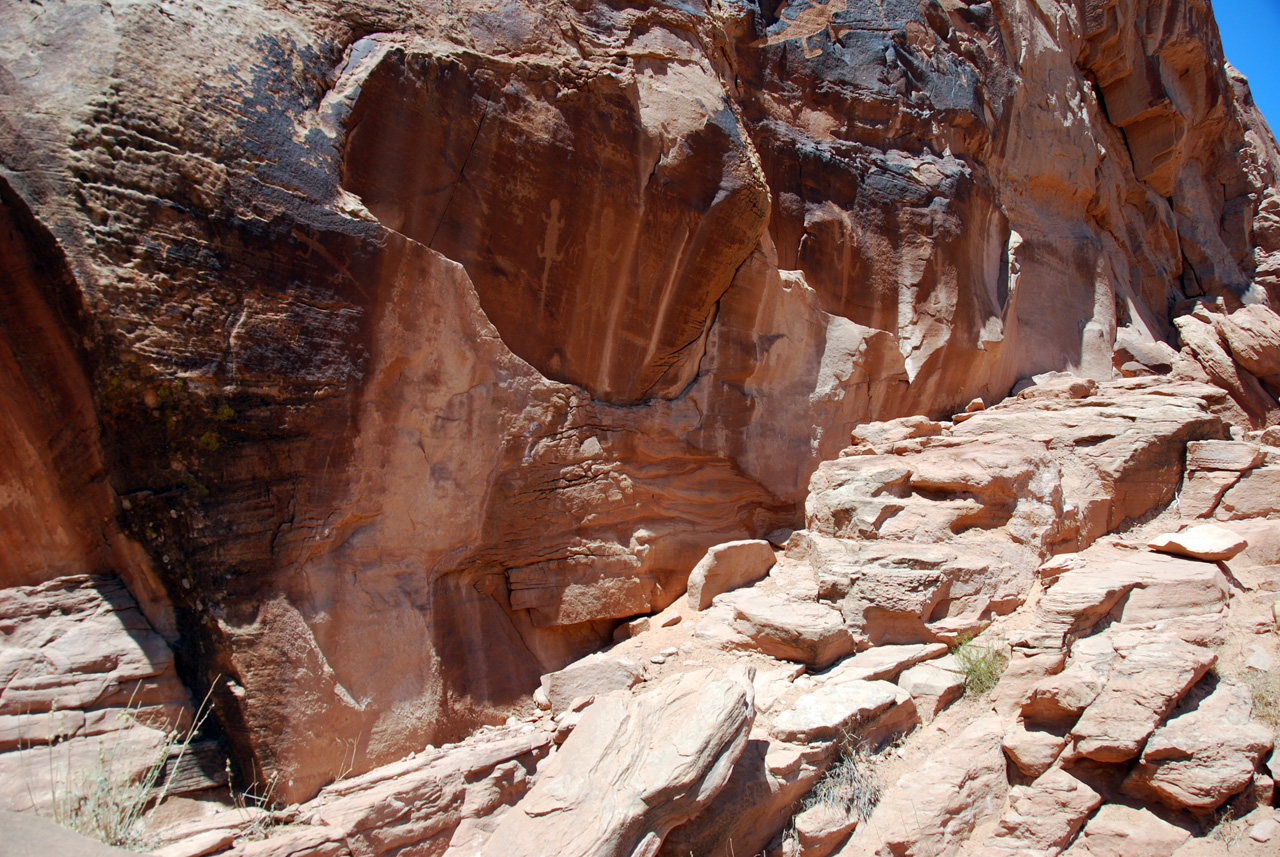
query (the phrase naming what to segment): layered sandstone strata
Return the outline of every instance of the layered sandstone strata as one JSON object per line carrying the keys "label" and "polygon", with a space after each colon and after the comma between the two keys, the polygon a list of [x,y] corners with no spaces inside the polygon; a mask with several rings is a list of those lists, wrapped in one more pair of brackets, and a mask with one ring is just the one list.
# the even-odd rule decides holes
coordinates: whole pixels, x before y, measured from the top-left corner
{"label": "layered sandstone strata", "polygon": [[122,575],[199,692],[209,685],[245,778],[277,776],[281,800],[305,799],[345,769],[361,771],[506,715],[547,674],[608,640],[618,620],[667,608],[708,546],[800,525],[810,475],[845,446],[853,425],[908,414],[947,415],[974,399],[1001,400],[1020,379],[1054,369],[1107,380],[1116,341],[1186,345],[1179,372],[1230,388],[1220,409],[1248,429],[1275,419],[1205,317],[1174,326],[1167,309],[1184,298],[1216,299],[1216,316],[1276,297],[1276,147],[1240,79],[1224,68],[1208,5],[1178,0],[629,3],[611,0],[425,2],[409,5],[140,2],[117,8],[70,1],[0,9],[3,268],[12,274],[0,327],[0,366],[10,398],[0,456],[0,580],[14,586],[87,571]]}

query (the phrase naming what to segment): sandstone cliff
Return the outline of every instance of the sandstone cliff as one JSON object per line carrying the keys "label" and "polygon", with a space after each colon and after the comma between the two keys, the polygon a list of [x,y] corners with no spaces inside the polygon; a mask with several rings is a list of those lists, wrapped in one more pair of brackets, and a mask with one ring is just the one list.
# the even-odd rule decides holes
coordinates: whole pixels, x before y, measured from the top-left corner
{"label": "sandstone cliff", "polygon": [[[707,547],[802,525],[811,476],[844,448],[855,425],[912,414],[946,417],[976,398],[993,405],[1028,377],[1062,369],[1084,378],[1168,371],[1224,389],[1211,409],[1243,431],[1276,423],[1280,368],[1248,361],[1241,308],[1280,300],[1280,154],[1241,77],[1224,66],[1209,3],[1189,0],[994,0],[990,2],[499,0],[345,3],[64,0],[0,8],[0,182],[4,287],[0,355],[6,401],[0,450],[0,585],[26,586],[80,573],[121,576],[155,629],[174,643],[179,673],[200,697],[209,687],[243,781],[275,779],[280,801],[306,800],[341,773],[358,773],[505,718],[549,674],[608,641],[619,621],[669,608]],[[1006,588],[1026,579],[1042,551],[1075,549],[1172,499],[1176,476],[1099,519],[1083,514],[1030,547],[1017,539]],[[1014,597],[977,585],[962,606]]]}

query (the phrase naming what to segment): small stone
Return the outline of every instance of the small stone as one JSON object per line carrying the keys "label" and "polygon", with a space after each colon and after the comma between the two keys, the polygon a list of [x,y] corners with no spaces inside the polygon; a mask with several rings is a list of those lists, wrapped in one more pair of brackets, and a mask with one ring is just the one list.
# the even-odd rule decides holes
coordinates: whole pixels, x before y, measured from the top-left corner
{"label": "small stone", "polygon": [[679,649],[676,647],[669,647],[661,650],[660,654],[666,657],[674,657],[679,653]]}
{"label": "small stone", "polygon": [[1254,643],[1249,650],[1249,655],[1244,664],[1245,669],[1266,673],[1271,671],[1274,666],[1274,659],[1270,653],[1260,645]]}
{"label": "small stone", "polygon": [[667,628],[668,627],[672,627],[679,624],[682,620],[682,616],[677,614],[669,617],[661,623],[661,627]]}
{"label": "small stone", "polygon": [[975,398],[965,407],[964,412],[967,413],[974,413],[985,410],[985,404],[981,398]]}
{"label": "small stone", "polygon": [[651,657],[650,661],[655,664],[665,664],[667,659],[663,655],[659,654]]}
{"label": "small stone", "polygon": [[1164,534],[1150,541],[1147,546],[1158,552],[1180,555],[1208,561],[1224,561],[1232,558],[1248,547],[1248,541],[1229,530],[1210,524],[1205,524],[1174,533]]}
{"label": "small stone", "polygon": [[1254,825],[1249,831],[1249,835],[1251,839],[1257,842],[1262,843],[1270,842],[1280,831],[1280,822],[1274,819],[1268,819]]}

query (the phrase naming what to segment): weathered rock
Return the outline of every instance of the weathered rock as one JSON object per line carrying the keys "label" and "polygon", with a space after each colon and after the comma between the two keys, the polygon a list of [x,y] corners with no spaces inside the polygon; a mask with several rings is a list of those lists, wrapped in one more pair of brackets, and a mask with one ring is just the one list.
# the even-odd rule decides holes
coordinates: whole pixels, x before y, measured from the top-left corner
{"label": "weathered rock", "polygon": [[63,857],[125,857],[136,852],[111,847],[62,827],[50,820],[31,813],[21,813],[0,809],[0,834],[5,844],[5,853],[11,857],[49,857],[54,854]]}
{"label": "weathered rock", "polygon": [[1222,497],[1214,514],[1217,520],[1228,521],[1252,518],[1275,517],[1280,511],[1280,476],[1280,467],[1265,466],[1255,469],[1243,475]]}
{"label": "weathered rock", "polygon": [[797,857],[825,857],[833,851],[857,824],[859,819],[825,803],[818,803],[798,813],[794,820],[794,828],[798,847]]}
{"label": "weathered rock", "polygon": [[123,782],[138,779],[167,749],[166,733],[175,730],[184,736],[194,720],[190,695],[178,680],[170,647],[150,626],[119,579],[72,576],[33,586],[0,590],[0,803],[6,809],[50,811],[53,800],[64,800],[90,786],[97,775]]}
{"label": "weathered rock", "polygon": [[1104,762],[1121,762],[1137,756],[1150,735],[1183,695],[1198,681],[1217,660],[1212,651],[1165,636],[1136,633],[1111,638],[1119,657],[1098,696],[1084,711],[1070,732],[1074,755]]}
{"label": "weathered rock", "polygon": [[1118,654],[1106,635],[1097,635],[1077,642],[1072,648],[1070,661],[1060,673],[1040,681],[1027,695],[1022,704],[1023,715],[1028,720],[1040,723],[1073,723],[1086,708],[1093,703],[1105,685]]}
{"label": "weathered rock", "polygon": [[1152,734],[1143,751],[1140,763],[1124,782],[1124,793],[1146,800],[1159,800],[1176,809],[1213,810],[1248,785],[1261,758],[1273,745],[1274,735],[1266,728],[1253,722],[1249,691],[1245,687],[1224,683],[1178,712]]}
{"label": "weathered rock", "polygon": [[1107,803],[1088,821],[1074,844],[1065,853],[1066,857],[1171,857],[1190,837],[1190,832],[1165,821],[1146,809],[1128,807],[1121,804]]}
{"label": "weathered rock", "polygon": [[1280,316],[1269,306],[1262,304],[1251,304],[1228,314],[1214,319],[1215,326],[1229,347],[1232,357],[1247,371],[1260,378],[1280,375]]}
{"label": "weathered rock", "polygon": [[1233,471],[1200,471],[1187,474],[1177,505],[1180,513],[1187,518],[1206,518],[1211,516],[1225,492],[1239,480],[1240,474]]}
{"label": "weathered rock", "polygon": [[1042,729],[1030,729],[1021,717],[1004,733],[1003,748],[1005,752],[1023,774],[1033,778],[1039,777],[1051,768],[1067,744],[1067,738],[1064,730]]}
{"label": "weathered rock", "polygon": [[574,662],[564,669],[542,677],[542,689],[548,698],[552,712],[557,715],[566,710],[575,699],[608,693],[612,691],[629,689],[644,679],[644,667],[629,659],[601,653],[597,653]]}
{"label": "weathered rock", "polygon": [[973,854],[988,857],[1012,857],[1031,854],[1058,854],[1069,844],[1090,814],[1102,804],[1103,798],[1090,787],[1059,767],[1046,773],[1028,786],[1016,786],[1010,789],[1008,808],[998,821],[996,831]]}
{"label": "weathered rock", "polygon": [[854,643],[838,611],[822,603],[792,599],[771,593],[749,590],[741,590],[720,596],[717,602],[732,611],[731,628],[744,637],[750,647],[777,658],[805,663],[819,668],[853,652]]}
{"label": "weathered rock", "polygon": [[[1014,608],[1047,547],[1077,547],[1172,498],[1180,469],[1167,443],[1214,431],[1129,413],[1129,427],[1086,425],[1075,408],[1140,388],[1108,386],[1120,328],[1150,342],[1168,338],[1167,306],[1204,293],[1223,309],[1260,299],[1276,280],[1274,145],[1240,81],[1223,69],[1208,5],[936,4],[659,4],[496,2],[302,6],[252,0],[225,8],[144,0],[115,15],[90,0],[6,8],[1,249],[11,282],[0,317],[0,387],[11,393],[0,448],[0,566],[27,581],[78,570],[124,573],[156,629],[183,632],[200,692],[222,675],[214,693],[240,767],[301,801],[346,767],[358,772],[508,715],[546,675],[607,642],[617,621],[666,607],[709,545],[792,526],[810,474],[860,423],[999,400],[1017,379],[1065,369],[1103,382],[1089,398],[1041,400],[1008,435],[1029,438],[1036,422],[1080,422],[1058,500],[1050,483],[1020,494],[916,480],[926,493],[888,533],[935,535],[995,559],[991,574],[948,573],[913,640],[940,638]],[[954,427],[991,437],[993,406]],[[1229,400],[1189,393],[1219,414]],[[934,476],[966,470],[939,460]]]}
{"label": "weathered rock", "polygon": [[957,670],[946,669],[931,663],[923,663],[909,668],[900,675],[897,682],[900,687],[911,695],[923,722],[929,723],[941,712],[962,696],[964,692],[965,681],[963,673]]}
{"label": "weathered rock", "polygon": [[985,716],[974,722],[947,744],[935,752],[921,765],[887,790],[869,818],[858,826],[848,844],[837,853],[843,856],[903,853],[935,854],[954,853],[978,824],[999,812],[1008,787],[1005,775],[1005,760],[1001,748],[1002,723],[997,716]]}
{"label": "weathered rock", "polygon": [[1228,531],[1210,524],[1193,527],[1176,533],[1163,534],[1147,543],[1155,551],[1210,561],[1229,560],[1249,546],[1246,540]]}
{"label": "weathered rock", "polygon": [[1221,470],[1238,472],[1249,470],[1261,463],[1264,454],[1257,445],[1240,441],[1210,440],[1188,442],[1186,466],[1188,470],[1199,470],[1206,471]]}
{"label": "weathered rock", "polygon": [[634,697],[607,696],[597,700],[584,715],[577,728],[540,774],[536,786],[505,816],[481,853],[489,856],[516,857],[523,855],[631,855],[656,853],[668,831],[710,802],[727,781],[746,744],[755,713],[749,676],[741,671],[723,678],[710,671],[685,673]]}
{"label": "weathered rock", "polygon": [[809,743],[817,741],[833,741],[847,734],[856,734],[858,725],[868,723],[891,708],[909,702],[911,697],[888,681],[860,681],[823,687],[800,697],[791,708],[778,714],[770,728],[770,734],[779,740],[794,743]]}
{"label": "weathered rock", "polygon": [[[1276,400],[1266,392],[1255,376],[1243,369],[1232,359],[1212,320],[1206,321],[1187,315],[1173,319],[1182,344],[1195,358],[1214,383],[1226,389],[1244,414],[1250,426],[1257,428],[1264,427],[1274,422],[1277,415]],[[1214,321],[1220,317],[1213,314]]]}
{"label": "weathered rock", "polygon": [[919,663],[945,655],[948,649],[943,643],[930,644],[877,646],[854,655],[840,662],[825,673],[815,677],[817,681],[827,684],[837,684],[860,681],[894,680],[902,671]]}
{"label": "weathered rock", "polygon": [[706,610],[715,596],[754,582],[764,577],[776,561],[770,542],[762,540],[745,540],[726,543],[711,547],[690,573],[687,594],[689,604],[697,610]]}

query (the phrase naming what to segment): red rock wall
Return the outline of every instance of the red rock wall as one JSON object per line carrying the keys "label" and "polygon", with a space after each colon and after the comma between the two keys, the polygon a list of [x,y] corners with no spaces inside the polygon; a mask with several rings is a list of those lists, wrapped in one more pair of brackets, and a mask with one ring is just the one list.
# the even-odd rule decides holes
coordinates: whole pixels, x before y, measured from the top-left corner
{"label": "red rock wall", "polygon": [[138,591],[155,580],[177,615],[166,625],[188,682],[216,686],[218,710],[247,776],[278,772],[280,799],[304,798],[348,766],[364,769],[502,717],[548,672],[607,640],[616,621],[668,605],[706,546],[796,523],[812,471],[846,444],[853,424],[910,413],[950,414],[976,396],[998,400],[1022,377],[1051,369],[1109,378],[1117,327],[1143,340],[1172,338],[1169,303],[1204,293],[1234,305],[1275,295],[1280,244],[1274,184],[1276,149],[1240,82],[1225,71],[1206,5],[1177,2],[814,3],[426,2],[410,6],[137,4],[114,12],[74,0],[53,8],[1,11],[0,162],[6,181],[4,354],[6,443],[0,474],[15,500],[0,508],[0,578],[9,585],[72,572],[116,570]]}

